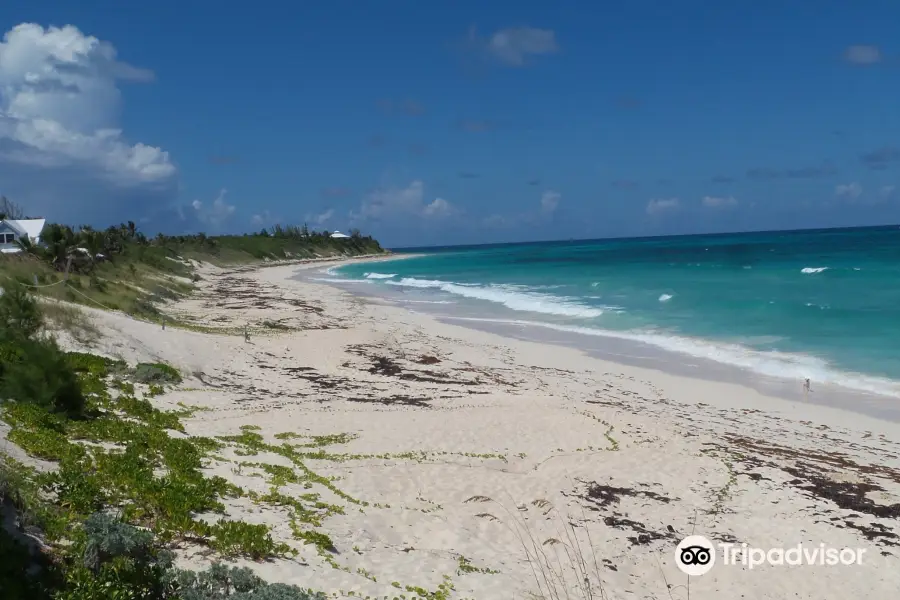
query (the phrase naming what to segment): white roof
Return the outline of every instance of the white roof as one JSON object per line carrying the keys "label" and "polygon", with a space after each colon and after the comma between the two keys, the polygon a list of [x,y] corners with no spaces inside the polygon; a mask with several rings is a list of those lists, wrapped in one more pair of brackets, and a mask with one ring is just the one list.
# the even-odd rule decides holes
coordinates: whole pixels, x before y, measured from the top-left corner
{"label": "white roof", "polygon": [[24,233],[30,238],[36,240],[38,239],[45,225],[45,219],[27,219],[13,220],[9,219],[5,221],[11,224],[16,229]]}
{"label": "white roof", "polygon": [[337,230],[332,233],[330,237],[335,238],[346,238],[350,237],[346,235]]}

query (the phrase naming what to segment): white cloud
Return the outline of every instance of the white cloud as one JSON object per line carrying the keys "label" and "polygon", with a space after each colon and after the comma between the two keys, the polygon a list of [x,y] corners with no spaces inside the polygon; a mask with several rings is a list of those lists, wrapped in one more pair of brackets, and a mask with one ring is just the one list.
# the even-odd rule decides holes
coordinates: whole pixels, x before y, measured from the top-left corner
{"label": "white cloud", "polygon": [[233,205],[228,204],[225,200],[227,190],[223,188],[209,207],[207,207],[199,200],[194,200],[191,204],[199,221],[216,229],[220,228],[233,214],[237,208]]}
{"label": "white cloud", "polygon": [[380,220],[392,217],[410,216],[427,217],[435,218],[448,216],[456,212],[454,206],[449,202],[441,198],[437,198],[429,203],[425,202],[425,190],[423,182],[416,179],[404,188],[390,188],[377,190],[365,196],[358,211],[351,211],[350,218],[354,221]]}
{"label": "white cloud", "polygon": [[737,199],[731,196],[725,197],[718,197],[706,196],[702,198],[702,205],[709,208],[729,208],[736,207],[738,203]]}
{"label": "white cloud", "polygon": [[863,192],[862,186],[857,182],[852,182],[848,184],[837,185],[834,191],[836,197],[848,200],[854,200],[860,196]]}
{"label": "white cloud", "polygon": [[554,213],[558,207],[561,199],[561,194],[552,190],[548,190],[543,193],[540,201],[541,207],[541,212],[545,215],[550,215]]}
{"label": "white cloud", "polygon": [[646,209],[646,213],[651,216],[660,214],[671,211],[677,210],[680,206],[680,202],[678,198],[670,198],[666,199],[653,199],[648,202]]}
{"label": "white cloud", "polygon": [[499,30],[490,36],[487,42],[487,50],[491,55],[504,64],[517,67],[524,66],[530,56],[544,55],[556,52],[558,48],[554,31],[523,26],[524,27],[512,27]]}
{"label": "white cloud", "polygon": [[[22,203],[37,204],[36,210],[67,212],[71,215],[90,213],[89,208],[109,219],[116,218],[114,208],[133,217],[134,206],[122,206],[130,200],[158,203],[162,194],[170,199],[176,185],[177,170],[166,152],[155,146],[127,142],[117,124],[122,97],[117,86],[119,80],[152,81],[152,72],[119,62],[113,45],[84,34],[73,26],[44,28],[40,25],[25,23],[8,30],[0,43],[0,175],[9,194],[16,193]],[[77,214],[73,206],[73,200],[79,200]]]}
{"label": "white cloud", "polygon": [[306,216],[306,222],[316,226],[321,226],[330,220],[331,220],[334,214],[334,209],[330,209],[318,214],[310,214]]}
{"label": "white cloud", "polygon": [[429,217],[441,217],[448,216],[453,212],[453,208],[451,204],[442,198],[437,198],[423,208],[423,215]]}
{"label": "white cloud", "polygon": [[880,195],[884,198],[888,198],[893,197],[896,191],[896,185],[884,185],[880,190]]}

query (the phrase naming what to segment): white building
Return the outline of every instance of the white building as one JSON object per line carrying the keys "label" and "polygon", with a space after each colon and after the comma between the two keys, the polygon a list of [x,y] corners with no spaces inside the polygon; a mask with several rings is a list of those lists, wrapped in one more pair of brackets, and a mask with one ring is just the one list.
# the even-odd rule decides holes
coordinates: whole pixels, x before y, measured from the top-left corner
{"label": "white building", "polygon": [[17,240],[26,239],[30,240],[32,244],[38,244],[40,241],[40,236],[45,224],[45,219],[23,219],[19,220],[5,219],[0,222],[0,252],[5,253],[16,253],[22,250],[17,244]]}
{"label": "white building", "polygon": [[344,234],[339,231],[335,230],[330,236],[332,238],[349,238],[350,236]]}

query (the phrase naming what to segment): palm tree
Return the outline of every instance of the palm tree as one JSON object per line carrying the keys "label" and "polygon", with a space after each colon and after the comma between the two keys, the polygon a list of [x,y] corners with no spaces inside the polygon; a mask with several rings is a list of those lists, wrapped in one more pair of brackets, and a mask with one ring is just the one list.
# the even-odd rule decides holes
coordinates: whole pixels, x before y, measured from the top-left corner
{"label": "palm tree", "polygon": [[64,270],[69,257],[77,246],[76,240],[73,231],[67,226],[56,224],[48,224],[42,233],[42,241],[45,247],[40,251],[52,265],[58,270]]}

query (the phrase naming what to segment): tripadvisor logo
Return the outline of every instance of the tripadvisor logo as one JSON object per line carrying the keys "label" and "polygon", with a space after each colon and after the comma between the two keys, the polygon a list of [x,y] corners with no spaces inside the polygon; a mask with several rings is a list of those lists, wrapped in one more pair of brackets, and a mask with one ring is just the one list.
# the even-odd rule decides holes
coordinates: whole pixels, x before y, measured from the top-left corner
{"label": "tripadvisor logo", "polygon": [[685,538],[677,546],[675,552],[675,561],[678,568],[684,573],[690,576],[700,576],[710,571],[717,562],[717,555],[721,556],[721,565],[740,565],[750,570],[761,565],[779,566],[818,565],[825,566],[848,565],[861,565],[866,548],[839,548],[829,547],[824,544],[812,545],[797,544],[789,548],[775,547],[767,549],[753,547],[746,544],[723,543],[716,546],[704,536],[693,535]]}
{"label": "tripadvisor logo", "polygon": [[716,555],[714,545],[704,536],[693,535],[685,538],[678,545],[675,553],[676,564],[680,570],[690,576],[698,576],[706,574],[715,565]]}

